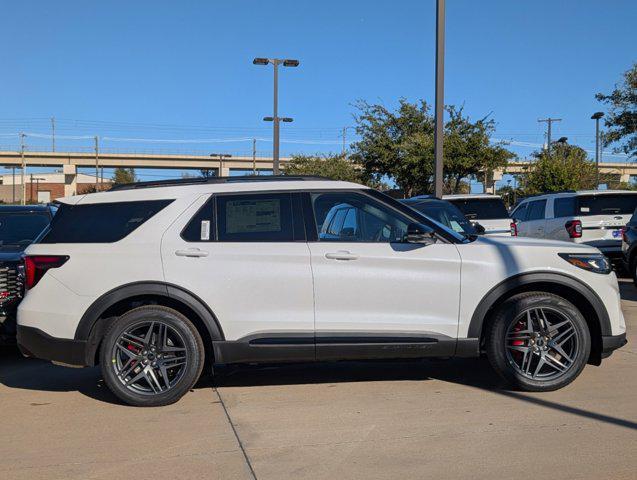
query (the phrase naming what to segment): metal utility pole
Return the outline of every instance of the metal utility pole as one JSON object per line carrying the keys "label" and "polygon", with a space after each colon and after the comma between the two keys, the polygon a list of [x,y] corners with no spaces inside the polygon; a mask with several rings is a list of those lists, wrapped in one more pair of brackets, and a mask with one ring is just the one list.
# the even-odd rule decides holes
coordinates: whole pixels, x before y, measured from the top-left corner
{"label": "metal utility pole", "polygon": [[551,118],[549,117],[545,119],[538,119],[538,122],[543,123],[547,123],[547,153],[549,157],[550,155],[551,143],[552,123],[562,121],[562,119],[558,118]]}
{"label": "metal utility pole", "polygon": [[443,194],[443,146],[444,124],[444,53],[445,31],[445,0],[437,0],[436,17],[436,58],[435,81],[435,121],[434,144],[435,161],[434,180],[434,195],[440,199]]}
{"label": "metal utility pole", "polygon": [[15,194],[15,167],[12,167],[12,203],[14,204],[16,203]]}
{"label": "metal utility pole", "polygon": [[342,155],[345,156],[346,154],[347,149],[346,140],[346,133],[348,129],[352,129],[356,127],[351,126],[347,126],[342,128]]}
{"label": "metal utility pole", "polygon": [[276,176],[280,173],[279,148],[279,141],[280,137],[279,132],[279,125],[281,121],[286,122],[291,122],[294,120],[288,117],[282,118],[278,117],[278,66],[282,65],[285,67],[297,67],[301,63],[297,60],[293,59],[260,58],[254,58],[253,64],[258,65],[265,65],[272,64],[274,68],[273,111],[273,117],[264,117],[264,121],[273,121],[273,172]]}
{"label": "metal utility pole", "polygon": [[30,186],[29,190],[30,194],[30,201],[33,201],[33,174],[30,174]]}
{"label": "metal utility pole", "polygon": [[98,191],[99,185],[99,149],[98,136],[95,136],[94,139],[95,162],[95,174],[96,172],[95,179],[95,187],[96,191]]}
{"label": "metal utility pole", "polygon": [[600,119],[604,116],[604,112],[595,112],[591,117],[591,119],[594,119],[596,124],[595,145],[595,153],[596,175],[596,189],[599,189],[600,177],[599,165],[600,161],[600,136],[599,123]]}
{"label": "metal utility pole", "polygon": [[21,205],[25,205],[26,188],[25,181],[25,172],[26,168],[25,157],[25,142],[24,140],[26,135],[24,133],[20,133],[21,143],[21,185],[22,183],[21,190],[22,194],[21,199]]}
{"label": "metal utility pole", "polygon": [[51,117],[52,138],[52,152],[55,152],[55,117]]}
{"label": "metal utility pole", "polygon": [[256,138],[253,138],[252,145],[252,150],[253,170],[253,175],[257,176],[256,161]]}

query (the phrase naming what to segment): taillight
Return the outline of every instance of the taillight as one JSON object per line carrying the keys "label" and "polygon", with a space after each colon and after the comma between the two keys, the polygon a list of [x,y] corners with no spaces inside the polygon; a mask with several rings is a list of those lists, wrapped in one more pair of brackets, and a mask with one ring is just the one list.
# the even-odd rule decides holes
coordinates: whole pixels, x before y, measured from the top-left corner
{"label": "taillight", "polygon": [[622,240],[626,243],[628,243],[628,240],[626,235],[628,228],[629,227],[625,226],[621,228],[621,232]]}
{"label": "taillight", "polygon": [[582,224],[580,220],[571,220],[565,223],[565,227],[570,238],[582,238]]}
{"label": "taillight", "polygon": [[26,289],[30,289],[34,287],[48,270],[52,268],[57,268],[63,265],[69,258],[68,256],[54,255],[31,255],[25,257],[25,285]]}
{"label": "taillight", "polygon": [[515,222],[511,222],[510,224],[510,228],[511,236],[517,237],[518,236],[517,223]]}

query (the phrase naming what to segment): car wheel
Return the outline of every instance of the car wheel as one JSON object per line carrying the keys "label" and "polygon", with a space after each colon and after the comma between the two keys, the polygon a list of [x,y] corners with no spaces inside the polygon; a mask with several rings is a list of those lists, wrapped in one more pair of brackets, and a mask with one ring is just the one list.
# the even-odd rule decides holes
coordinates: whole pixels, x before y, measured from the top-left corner
{"label": "car wheel", "polygon": [[149,305],[136,308],[119,317],[109,328],[104,338],[101,348],[101,367],[104,380],[109,389],[125,403],[136,406],[161,406],[173,403],[180,399],[198,380],[204,366],[204,348],[201,338],[193,324],[182,314],[170,308],[154,305]]}
{"label": "car wheel", "polygon": [[496,311],[491,324],[486,341],[487,354],[491,364],[496,371],[515,387],[529,391],[550,391],[564,387],[574,380],[581,372],[588,360],[591,346],[590,333],[585,319],[575,306],[563,298],[549,293],[530,292],[520,294],[507,299]]}

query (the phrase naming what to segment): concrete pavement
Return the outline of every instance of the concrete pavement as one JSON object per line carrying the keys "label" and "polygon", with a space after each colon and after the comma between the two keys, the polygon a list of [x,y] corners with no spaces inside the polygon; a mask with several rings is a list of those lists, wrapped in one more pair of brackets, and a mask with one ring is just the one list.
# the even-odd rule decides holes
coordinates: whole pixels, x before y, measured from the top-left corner
{"label": "concrete pavement", "polygon": [[69,369],[19,357],[13,350],[0,354],[0,404],[2,408],[0,444],[0,479],[80,479],[133,478],[284,479],[502,478],[637,479],[637,290],[628,282],[622,283],[623,304],[629,330],[629,344],[598,367],[588,366],[572,385],[555,393],[529,394],[507,391],[485,361],[465,360],[369,363],[355,362],[277,367],[246,367],[226,371],[212,383],[205,380],[176,405],[154,409],[138,409],[120,405],[102,384],[98,369]]}

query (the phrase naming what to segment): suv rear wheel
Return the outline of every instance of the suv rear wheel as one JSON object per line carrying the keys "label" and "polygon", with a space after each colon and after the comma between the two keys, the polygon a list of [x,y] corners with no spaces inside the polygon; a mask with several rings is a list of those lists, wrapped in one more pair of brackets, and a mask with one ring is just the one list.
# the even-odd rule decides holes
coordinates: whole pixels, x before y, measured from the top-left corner
{"label": "suv rear wheel", "polygon": [[204,348],[201,338],[193,324],[182,314],[170,308],[154,305],[149,305],[133,309],[117,319],[109,328],[104,338],[101,349],[101,367],[105,383],[116,396],[127,404],[138,406],[161,406],[176,402],[195,384],[201,374],[204,363]]}
{"label": "suv rear wheel", "polygon": [[591,339],[586,321],[575,306],[563,298],[549,293],[536,292],[518,294],[506,300],[496,312],[486,341],[487,355],[493,367],[499,374],[516,387],[528,391],[549,391],[561,388],[569,384],[579,375],[586,364],[590,351]]}

